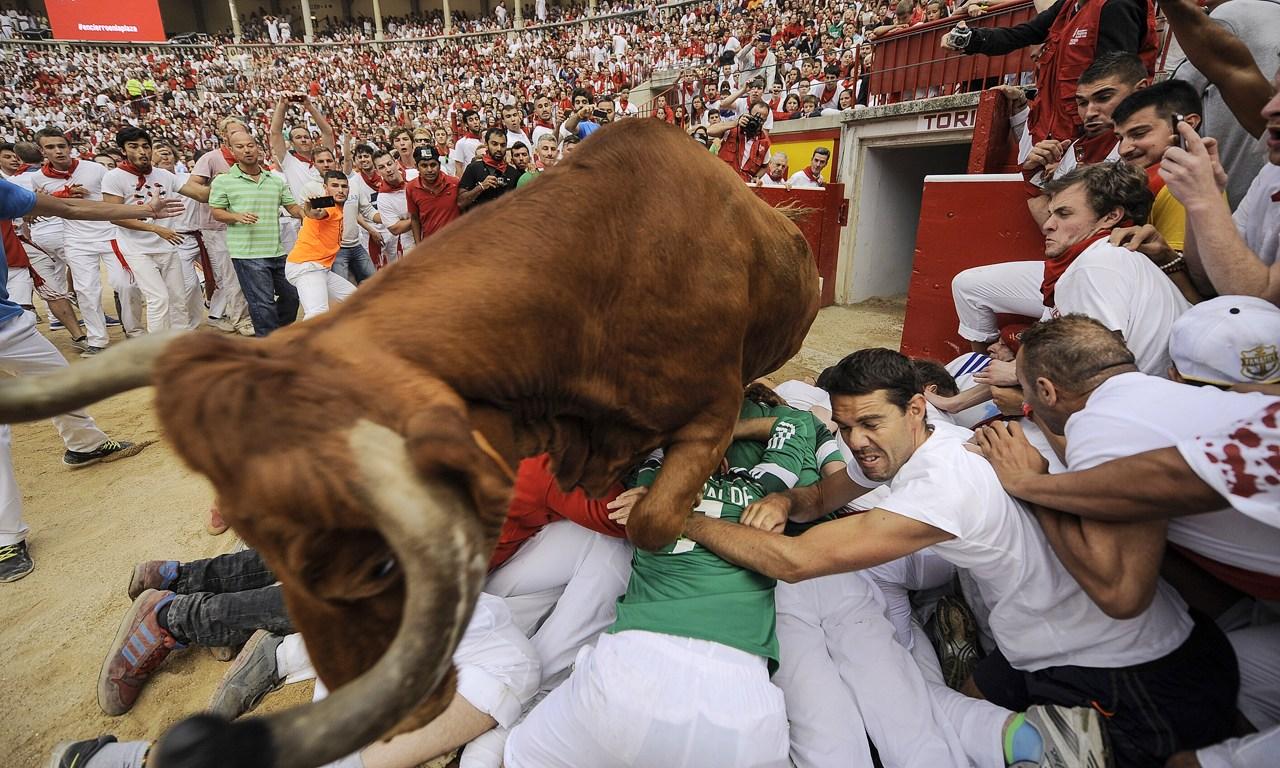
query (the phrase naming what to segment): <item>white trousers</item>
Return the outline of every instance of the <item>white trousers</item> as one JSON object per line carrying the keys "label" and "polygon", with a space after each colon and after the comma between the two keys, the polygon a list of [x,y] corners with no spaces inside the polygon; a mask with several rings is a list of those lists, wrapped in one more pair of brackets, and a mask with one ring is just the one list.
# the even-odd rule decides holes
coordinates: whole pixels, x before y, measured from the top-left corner
{"label": "white trousers", "polygon": [[107,335],[104,310],[102,304],[103,291],[101,277],[102,264],[106,265],[108,281],[111,287],[119,296],[121,305],[119,318],[127,335],[143,332],[141,295],[132,277],[126,272],[113,251],[92,251],[67,249],[64,256],[73,276],[78,305],[86,330],[88,344],[97,347],[106,347],[109,342]]}
{"label": "white trousers", "polygon": [[153,333],[173,328],[188,328],[186,292],[182,272],[181,261],[175,250],[170,252],[149,254],[128,252],[126,256],[134,276],[135,281],[145,301],[148,332]]}
{"label": "white trousers", "polygon": [[639,631],[602,636],[595,647],[582,647],[568,681],[550,693],[511,734],[506,745],[505,768],[785,768],[787,764],[787,715],[782,692],[770,682],[765,659],[718,643]]}
{"label": "white trousers", "polygon": [[226,233],[224,229],[202,230],[202,236],[209,255],[215,278],[216,286],[210,300],[209,315],[216,318],[223,318],[235,325],[248,318],[247,304],[240,287],[226,243]]}
{"label": "white trousers", "polygon": [[791,757],[798,768],[842,768],[871,764],[865,736],[872,738],[885,768],[907,768],[920,765],[968,767],[966,752],[948,717],[935,700],[911,653],[896,640],[893,625],[889,622],[883,597],[867,575],[855,572],[829,576],[793,584],[779,584],[776,591],[782,664],[774,679],[786,695],[788,714],[792,722]]}
{"label": "white trousers", "polygon": [[29,271],[26,267],[8,267],[7,282],[7,291],[12,302],[22,306],[33,306],[34,284]]}
{"label": "white trousers", "polygon": [[503,598],[511,611],[514,622],[530,639],[542,665],[542,690],[549,690],[563,679],[580,648],[591,643],[616,619],[616,600],[625,592],[631,569],[632,547],[624,540],[593,532],[568,520],[548,524],[488,577],[483,591]]}
{"label": "white trousers", "polygon": [[296,288],[304,314],[304,320],[328,311],[331,302],[342,302],[356,290],[354,285],[317,262],[306,262],[302,263],[286,262],[285,277]]}
{"label": "white trousers", "polygon": [[281,253],[288,254],[296,243],[298,235],[300,231],[300,221],[288,215],[279,216],[280,226],[280,243]]}
{"label": "white trousers", "polygon": [[[10,375],[31,376],[53,372],[67,366],[67,362],[52,344],[36,331],[35,315],[25,311],[22,315],[0,326],[0,370]],[[0,547],[25,541],[29,530],[22,518],[21,497],[12,465],[10,428],[4,424],[0,429]],[[95,450],[108,439],[84,411],[74,411],[52,419],[67,449],[85,452]]]}
{"label": "white trousers", "polygon": [[1196,756],[1202,768],[1274,768],[1280,752],[1280,725],[1245,737],[1229,740],[1197,751]]}
{"label": "white trousers", "polygon": [[1026,261],[1022,262],[1008,262],[963,270],[953,279],[952,288],[954,302],[959,321],[959,334],[968,341],[989,342],[998,338],[999,328],[995,317],[997,313],[1017,314],[1039,319],[1045,311],[1041,290],[1044,274],[1044,261]]}
{"label": "white trousers", "polygon": [[[1280,725],[1280,622],[1236,629],[1227,634],[1238,659],[1241,683],[1238,698],[1238,707],[1241,713],[1256,727],[1260,730]],[[1280,751],[1275,756],[1280,759]]]}
{"label": "white trousers", "polygon": [[[453,662],[457,670],[457,693],[477,709],[493,718],[500,728],[510,728],[537,691],[540,674],[540,668],[535,651],[527,638],[515,625],[505,604],[500,598],[482,593],[466,629],[453,656]],[[333,768],[360,764],[355,755],[330,764]],[[317,680],[314,699],[318,700],[328,695],[324,686]],[[463,750],[463,764],[467,763],[469,746]]]}
{"label": "white trousers", "polygon": [[909,650],[914,650],[913,621],[913,608],[909,592],[934,588],[944,585],[956,574],[955,565],[926,549],[868,569],[864,571],[878,587],[885,598],[888,618],[894,627],[895,639]]}

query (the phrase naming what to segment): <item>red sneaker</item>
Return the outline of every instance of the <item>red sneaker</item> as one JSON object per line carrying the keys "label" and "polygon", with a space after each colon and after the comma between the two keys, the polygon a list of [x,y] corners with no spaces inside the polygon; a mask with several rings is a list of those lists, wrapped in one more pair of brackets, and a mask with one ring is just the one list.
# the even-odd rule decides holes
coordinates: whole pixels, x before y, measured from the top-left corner
{"label": "red sneaker", "polygon": [[158,611],[176,596],[172,592],[147,589],[137,597],[123,619],[119,630],[101,668],[98,686],[98,704],[106,715],[118,716],[130,710],[152,672],[164,661],[173,649],[183,647],[158,623]]}

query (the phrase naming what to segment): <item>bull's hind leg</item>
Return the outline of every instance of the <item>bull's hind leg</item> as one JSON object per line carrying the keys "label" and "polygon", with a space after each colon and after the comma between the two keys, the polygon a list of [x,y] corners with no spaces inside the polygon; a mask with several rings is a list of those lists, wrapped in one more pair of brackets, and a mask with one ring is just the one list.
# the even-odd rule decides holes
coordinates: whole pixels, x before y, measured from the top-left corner
{"label": "bull's hind leg", "polygon": [[662,468],[648,494],[638,502],[628,520],[628,537],[638,547],[649,550],[657,550],[670,544],[681,535],[687,517],[693,508],[704,484],[716,471],[730,443],[741,403],[739,390],[735,389],[732,396],[723,398],[697,418],[675,433],[665,447]]}

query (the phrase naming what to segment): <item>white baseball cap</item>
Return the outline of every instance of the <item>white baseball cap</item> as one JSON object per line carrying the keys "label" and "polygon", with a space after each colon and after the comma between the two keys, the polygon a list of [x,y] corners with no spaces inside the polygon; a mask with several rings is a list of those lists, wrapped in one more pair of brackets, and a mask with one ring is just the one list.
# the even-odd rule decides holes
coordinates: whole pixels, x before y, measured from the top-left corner
{"label": "white baseball cap", "polygon": [[1172,326],[1169,348],[1171,356],[1181,378],[1192,382],[1224,386],[1245,383],[1270,384],[1280,382],[1280,308],[1260,298],[1244,296],[1221,296],[1193,306],[1179,317]]}

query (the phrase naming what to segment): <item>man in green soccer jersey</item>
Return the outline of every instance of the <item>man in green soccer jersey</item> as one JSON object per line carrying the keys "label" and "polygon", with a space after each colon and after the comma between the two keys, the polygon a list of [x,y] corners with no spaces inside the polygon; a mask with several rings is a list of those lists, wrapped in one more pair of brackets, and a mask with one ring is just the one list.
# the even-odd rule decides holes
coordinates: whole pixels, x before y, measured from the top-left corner
{"label": "man in green soccer jersey", "polygon": [[[681,538],[661,552],[636,551],[627,591],[618,604],[618,619],[594,648],[581,649],[569,680],[550,694],[508,738],[505,761],[508,768],[647,766],[674,768],[714,765],[742,767],[787,766],[789,742],[783,693],[768,680],[780,657],[775,627],[774,580],[730,564],[691,541]],[[736,521],[747,506],[773,490],[790,488],[803,476],[811,482],[817,479],[816,432],[810,415],[792,411],[776,417],[757,461],[749,467],[732,466],[756,453],[751,444],[737,443],[719,472],[706,482],[696,508],[706,515]],[[661,468],[660,451],[646,461],[637,476],[637,486],[649,486]]]}

